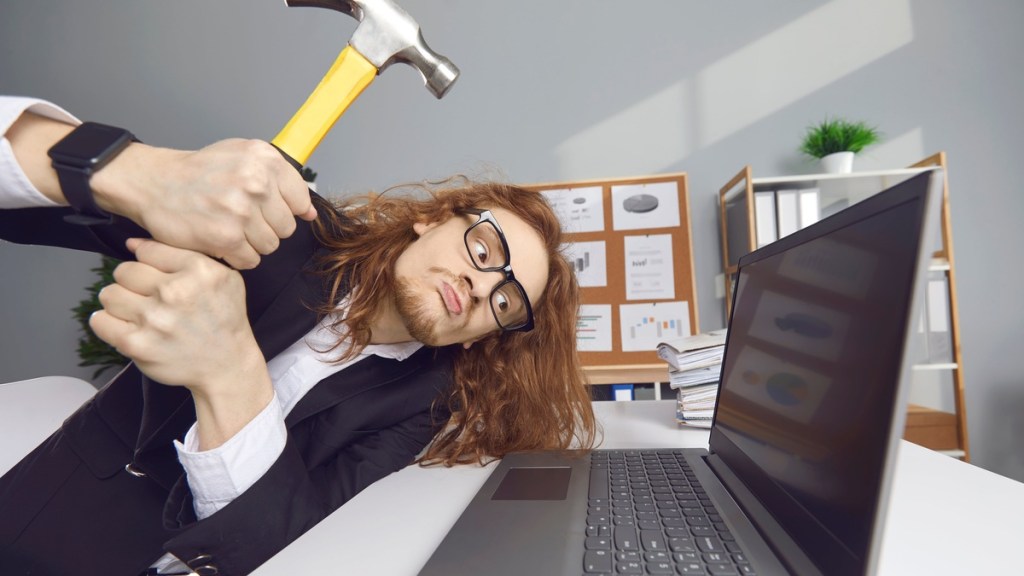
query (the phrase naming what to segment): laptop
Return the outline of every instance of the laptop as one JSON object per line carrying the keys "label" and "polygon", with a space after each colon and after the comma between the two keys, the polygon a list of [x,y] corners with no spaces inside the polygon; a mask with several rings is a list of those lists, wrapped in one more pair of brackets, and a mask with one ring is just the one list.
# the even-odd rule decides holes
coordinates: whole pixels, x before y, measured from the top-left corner
{"label": "laptop", "polygon": [[877,566],[897,448],[905,425],[906,395],[915,354],[914,336],[937,227],[943,176],[938,169],[917,175],[741,258],[709,449],[617,450],[516,453],[503,458],[420,572],[422,576],[634,574],[783,574],[839,576],[873,574]]}

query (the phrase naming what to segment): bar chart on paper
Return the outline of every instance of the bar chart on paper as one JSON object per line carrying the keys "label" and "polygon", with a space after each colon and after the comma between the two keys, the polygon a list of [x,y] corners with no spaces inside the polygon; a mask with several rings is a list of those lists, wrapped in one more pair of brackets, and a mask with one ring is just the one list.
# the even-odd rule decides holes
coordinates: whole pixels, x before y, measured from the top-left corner
{"label": "bar chart on paper", "polygon": [[687,302],[662,302],[654,304],[633,304],[620,306],[620,333],[623,351],[653,351],[661,341],[668,339],[676,339],[691,335],[691,329]]}
{"label": "bar chart on paper", "polygon": [[573,267],[581,287],[601,287],[607,285],[606,261],[606,247],[603,241],[569,243],[563,246],[563,250],[570,263]]}

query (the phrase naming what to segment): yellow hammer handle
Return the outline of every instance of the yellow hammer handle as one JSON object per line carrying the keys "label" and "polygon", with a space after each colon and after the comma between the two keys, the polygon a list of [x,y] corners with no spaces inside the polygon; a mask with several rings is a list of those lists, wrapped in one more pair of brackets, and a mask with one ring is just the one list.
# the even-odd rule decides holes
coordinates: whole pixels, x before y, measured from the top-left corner
{"label": "yellow hammer handle", "polygon": [[301,107],[271,142],[303,166],[326,134],[349,106],[373,80],[378,71],[369,61],[348,45],[341,53],[316,88]]}

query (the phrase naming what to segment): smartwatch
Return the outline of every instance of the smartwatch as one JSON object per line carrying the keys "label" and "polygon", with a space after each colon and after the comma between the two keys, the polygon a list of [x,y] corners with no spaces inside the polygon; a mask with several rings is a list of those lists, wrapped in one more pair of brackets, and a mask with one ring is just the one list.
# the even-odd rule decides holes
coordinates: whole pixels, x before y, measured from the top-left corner
{"label": "smartwatch", "polygon": [[66,222],[88,226],[113,223],[113,216],[102,209],[95,203],[89,181],[93,173],[100,169],[121,152],[131,143],[138,141],[130,132],[124,129],[93,122],[85,122],[77,127],[55,145],[49,149],[48,154],[56,171],[61,189],[67,201],[75,213],[65,217]]}

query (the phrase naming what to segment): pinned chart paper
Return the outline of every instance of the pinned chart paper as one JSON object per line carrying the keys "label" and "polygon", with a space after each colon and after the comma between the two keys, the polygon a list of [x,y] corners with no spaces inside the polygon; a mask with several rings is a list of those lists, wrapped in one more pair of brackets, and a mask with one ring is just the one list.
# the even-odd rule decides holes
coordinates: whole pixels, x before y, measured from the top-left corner
{"label": "pinned chart paper", "polygon": [[566,233],[575,233],[603,231],[605,227],[604,208],[602,196],[602,186],[592,187],[541,191],[541,193],[552,206],[562,225],[563,229]]}
{"label": "pinned chart paper", "polygon": [[680,226],[679,188],[675,182],[663,182],[644,184],[613,186],[611,190],[612,198],[613,230],[629,230],[674,227]]}
{"label": "pinned chart paper", "polygon": [[675,299],[675,284],[672,251],[672,234],[667,234],[641,236],[628,236],[624,237],[625,259],[626,300],[634,300]]}
{"label": "pinned chart paper", "polygon": [[573,267],[581,287],[602,287],[607,286],[606,246],[604,241],[594,241],[592,242],[584,242],[568,243],[563,246],[563,250]]}
{"label": "pinned chart paper", "polygon": [[691,335],[688,303],[683,301],[648,304],[627,304],[619,306],[620,330],[623,351],[655,351],[659,343],[665,340],[676,339]]}
{"label": "pinned chart paper", "polygon": [[581,305],[577,322],[577,351],[603,352],[612,351],[611,305]]}

